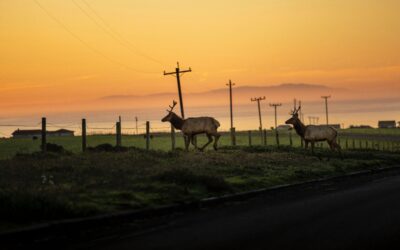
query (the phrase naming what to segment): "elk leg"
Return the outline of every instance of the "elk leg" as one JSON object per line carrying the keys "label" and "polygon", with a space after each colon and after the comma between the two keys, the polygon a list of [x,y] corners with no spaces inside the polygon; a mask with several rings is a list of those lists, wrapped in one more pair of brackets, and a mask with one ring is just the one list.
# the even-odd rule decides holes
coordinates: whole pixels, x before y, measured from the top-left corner
{"label": "elk leg", "polygon": [[188,153],[189,150],[190,140],[191,142],[190,137],[191,136],[184,136],[185,144],[185,149]]}
{"label": "elk leg", "polygon": [[314,153],[315,142],[313,140],[311,143],[311,151],[312,155],[316,155]]}
{"label": "elk leg", "polygon": [[220,137],[220,134],[216,134],[215,136],[214,134],[215,139],[214,144],[213,146],[215,151],[219,150],[217,149],[218,141]]}
{"label": "elk leg", "polygon": [[199,149],[195,143],[194,139],[195,141],[194,136],[196,135],[192,135],[191,138],[191,142],[193,146],[197,149]]}
{"label": "elk leg", "polygon": [[202,147],[199,149],[202,151],[213,141],[212,136],[209,134],[207,134],[208,140],[208,142]]}
{"label": "elk leg", "polygon": [[308,149],[309,141],[307,140],[305,140],[305,149],[307,150]]}

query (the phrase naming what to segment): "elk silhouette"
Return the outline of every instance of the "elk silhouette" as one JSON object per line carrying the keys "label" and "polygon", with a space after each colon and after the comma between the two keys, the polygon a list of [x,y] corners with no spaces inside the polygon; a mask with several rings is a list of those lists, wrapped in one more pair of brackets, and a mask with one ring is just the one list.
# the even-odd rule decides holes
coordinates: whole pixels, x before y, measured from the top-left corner
{"label": "elk silhouette", "polygon": [[314,156],[314,150],[315,142],[326,141],[330,147],[331,151],[337,150],[342,157],[341,149],[340,145],[336,141],[338,133],[337,130],[330,126],[324,125],[309,125],[307,126],[302,123],[298,116],[299,109],[300,111],[301,110],[301,105],[290,114],[293,116],[284,123],[288,124],[292,124],[296,132],[305,142],[305,147],[307,150],[309,142],[311,145],[311,151]]}
{"label": "elk silhouette", "polygon": [[[217,130],[220,124],[217,120],[211,117],[199,117],[183,119],[173,112],[173,110],[177,103],[178,102],[174,101],[172,106],[169,105],[170,109],[166,111],[169,113],[160,121],[165,122],[170,122],[175,129],[181,130],[185,137],[186,137],[185,142],[185,148],[188,152],[190,141],[196,149],[202,151],[213,141],[213,137],[215,138],[213,146],[216,151],[217,149],[217,145],[220,135]],[[207,135],[208,141],[203,147],[199,148],[196,146],[193,140],[195,135],[202,134],[204,133]]]}

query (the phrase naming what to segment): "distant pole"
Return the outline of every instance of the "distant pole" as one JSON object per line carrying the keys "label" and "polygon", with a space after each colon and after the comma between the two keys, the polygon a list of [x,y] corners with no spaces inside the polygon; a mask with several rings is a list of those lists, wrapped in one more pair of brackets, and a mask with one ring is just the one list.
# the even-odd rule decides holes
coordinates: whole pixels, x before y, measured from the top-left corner
{"label": "distant pole", "polygon": [[328,112],[328,99],[332,97],[330,95],[328,96],[321,96],[321,98],[325,99],[325,103],[326,117],[326,125],[329,125]]}
{"label": "distant pole", "polygon": [[259,118],[259,128],[261,143],[262,145],[263,141],[262,123],[261,110],[260,101],[265,100],[265,95],[264,97],[252,98],[251,99],[252,102],[256,101],[257,102]]}
{"label": "distant pole", "polygon": [[171,147],[172,151],[175,150],[175,140],[176,142],[175,137],[175,130],[172,124],[171,125]]}
{"label": "distant pole", "polygon": [[136,131],[136,135],[138,135],[138,118],[136,115],[135,117]]}
{"label": "distant pole", "polygon": [[251,99],[252,102],[257,102],[258,111],[259,119],[259,129],[262,130],[262,123],[261,110],[260,101],[267,99],[265,97],[264,95],[264,97],[252,98]]}
{"label": "distant pole", "polygon": [[190,72],[192,72],[190,66],[188,70],[180,70],[179,62],[177,62],[177,68],[176,66],[175,72],[168,72],[168,73],[164,71],[164,75],[173,75],[176,77],[177,81],[178,90],[180,105],[181,115],[183,120],[185,118],[184,111],[183,100],[181,88],[180,76],[185,73]]}
{"label": "distant pole", "polygon": [[277,107],[279,107],[283,105],[280,103],[270,103],[270,105],[269,103],[270,107],[274,107],[275,121],[275,131],[277,128]]}
{"label": "distant pole", "polygon": [[270,107],[274,107],[275,121],[275,128],[276,142],[278,147],[280,143],[279,142],[279,136],[277,128],[277,107],[279,107],[283,105],[280,103],[270,103]]}
{"label": "distant pole", "polygon": [[234,126],[233,125],[233,111],[232,96],[232,86],[233,86],[236,84],[231,82],[233,81],[229,80],[229,83],[225,85],[229,86],[229,90],[230,102],[230,118],[231,130]]}
{"label": "distant pole", "polygon": [[229,90],[230,104],[230,122],[231,142],[232,146],[236,146],[235,129],[233,125],[233,109],[232,92],[232,86],[236,85],[230,80],[229,79],[229,83],[225,85],[229,86]]}
{"label": "distant pole", "polygon": [[41,136],[42,142],[41,149],[42,147],[42,152],[46,152],[47,150],[47,138],[46,123],[46,119],[44,116],[42,119],[42,127]]}
{"label": "distant pole", "polygon": [[86,119],[82,119],[82,151],[85,152],[86,150],[87,145],[86,130]]}

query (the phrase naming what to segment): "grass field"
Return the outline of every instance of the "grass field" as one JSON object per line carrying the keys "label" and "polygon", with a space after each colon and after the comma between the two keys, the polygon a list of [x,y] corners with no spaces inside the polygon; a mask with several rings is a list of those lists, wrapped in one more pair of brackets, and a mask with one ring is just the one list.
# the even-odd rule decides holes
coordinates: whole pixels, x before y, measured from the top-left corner
{"label": "grass field", "polygon": [[342,174],[350,171],[397,165],[400,159],[400,154],[373,150],[364,151],[356,150],[346,151],[344,160],[324,149],[317,149],[323,160],[319,160],[299,148],[266,146],[255,146],[251,147],[222,147],[219,152],[209,151],[203,153],[193,151],[188,153],[178,150],[173,152],[146,150],[133,148],[125,152],[108,152],[77,154],[24,154],[8,159],[0,160],[0,217],[2,222],[0,228],[5,229],[50,220],[85,216],[128,209],[137,209],[184,201],[196,200],[206,197],[295,182],[322,177]]}
{"label": "grass field", "polygon": [[[400,149],[400,129],[348,129],[339,131],[339,141],[343,149],[364,148],[371,148],[391,151]],[[0,139],[0,159],[12,158],[16,153],[31,153],[40,150],[40,140],[24,139],[14,139]],[[81,152],[81,136],[73,137],[49,137],[48,142],[61,145],[67,150],[76,153]],[[154,150],[160,150],[167,151],[171,150],[171,139],[169,133],[153,134],[150,144],[150,148]],[[87,137],[88,146],[95,146],[101,144],[107,143],[115,145],[116,141],[115,135],[92,135]],[[123,135],[122,140],[123,146],[145,148],[145,139],[143,135]],[[279,131],[280,145],[290,145],[289,133],[292,133],[292,144],[295,148],[300,146],[300,138],[293,132]],[[239,146],[249,146],[248,131],[237,132],[236,141]],[[252,139],[252,145],[263,145],[263,141],[258,131],[252,131],[251,135]],[[223,133],[219,143],[220,146],[230,146],[231,142],[229,133]],[[276,145],[276,139],[273,131],[268,131],[267,136],[267,145]],[[177,133],[176,143],[176,147],[180,148],[184,148],[183,140],[180,133]],[[206,138],[203,134],[198,137],[198,145],[202,145],[206,142]],[[326,143],[321,143],[317,146],[326,148],[328,147]],[[212,148],[210,144],[209,148]]]}

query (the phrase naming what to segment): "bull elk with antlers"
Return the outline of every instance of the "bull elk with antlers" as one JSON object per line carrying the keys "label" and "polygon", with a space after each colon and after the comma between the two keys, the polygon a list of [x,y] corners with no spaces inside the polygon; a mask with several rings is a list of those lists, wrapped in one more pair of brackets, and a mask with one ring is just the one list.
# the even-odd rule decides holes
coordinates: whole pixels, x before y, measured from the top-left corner
{"label": "bull elk with antlers", "polygon": [[305,147],[307,150],[309,142],[311,145],[312,154],[314,155],[314,148],[315,142],[326,141],[330,147],[332,151],[337,150],[342,156],[340,145],[336,141],[338,133],[333,127],[324,125],[309,125],[307,126],[302,123],[298,116],[298,112],[301,110],[301,105],[291,113],[292,117],[286,121],[286,124],[292,124],[296,132],[305,142]]}
{"label": "bull elk with antlers", "polygon": [[[183,119],[173,112],[173,110],[177,103],[176,101],[173,101],[173,104],[168,111],[167,109],[168,114],[160,121],[165,122],[170,122],[175,129],[181,130],[184,135],[187,139],[185,141],[185,147],[188,152],[190,141],[198,150],[202,151],[212,142],[214,136],[214,142],[213,146],[216,151],[217,149],[217,145],[220,135],[217,130],[220,124],[217,120],[211,117],[199,117]],[[203,147],[199,148],[196,146],[193,140],[195,135],[202,134],[204,133],[208,136],[208,141]]]}

